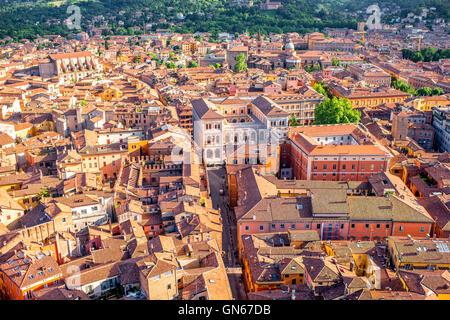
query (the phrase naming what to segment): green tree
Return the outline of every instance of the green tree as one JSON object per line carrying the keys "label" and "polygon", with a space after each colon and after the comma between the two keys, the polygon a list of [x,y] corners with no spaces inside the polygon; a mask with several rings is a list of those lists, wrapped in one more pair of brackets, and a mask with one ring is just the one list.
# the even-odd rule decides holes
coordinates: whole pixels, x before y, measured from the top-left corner
{"label": "green tree", "polygon": [[127,34],[130,35],[134,35],[135,33],[133,28],[132,27],[128,27],[127,30]]}
{"label": "green tree", "polygon": [[330,124],[353,123],[359,123],[361,115],[359,111],[354,109],[349,99],[333,97],[332,99],[326,98],[323,102],[319,103],[315,110],[315,120],[314,124]]}
{"label": "green tree", "polygon": [[423,55],[419,52],[413,52],[410,58],[411,61],[416,62],[424,61],[424,59]]}
{"label": "green tree", "polygon": [[434,89],[433,87],[432,94],[434,96],[439,96],[444,94],[444,92],[442,88],[436,87]]}
{"label": "green tree", "polygon": [[323,66],[322,65],[318,63],[319,64],[311,65],[306,66],[305,70],[310,73],[312,72],[319,71],[323,70]]}
{"label": "green tree", "polygon": [[218,40],[219,35],[219,31],[216,29],[215,29],[211,32],[210,41],[213,41],[214,42]]}
{"label": "green tree", "polygon": [[236,73],[244,71],[248,70],[247,69],[246,59],[244,54],[242,53],[241,53],[237,55],[236,60],[236,64],[234,70]]}
{"label": "green tree", "polygon": [[191,60],[191,62],[190,60],[187,67],[190,68],[196,68],[200,66],[195,61]]}
{"label": "green tree", "polygon": [[423,57],[423,61],[425,62],[429,62],[433,61],[433,57],[434,57],[438,50],[435,48],[428,47],[421,50],[420,51],[420,52]]}
{"label": "green tree", "polygon": [[423,88],[419,88],[416,92],[416,95],[419,96],[431,96],[432,94],[432,89],[429,87],[421,87]]}
{"label": "green tree", "polygon": [[168,61],[170,62],[166,63],[166,67],[170,69],[176,69],[177,67],[175,63],[172,61]]}
{"label": "green tree", "polygon": [[332,66],[339,66],[341,65],[341,61],[339,59],[335,59],[333,56],[332,61]]}
{"label": "green tree", "polygon": [[314,90],[323,95],[326,97],[328,96],[326,89],[322,83],[318,82],[314,84],[313,87]]}
{"label": "green tree", "polygon": [[40,192],[38,194],[38,198],[39,200],[43,198],[48,198],[50,195],[48,189],[45,187],[41,187]]}
{"label": "green tree", "polygon": [[298,120],[294,114],[292,114],[288,121],[289,121],[289,125],[292,126],[300,126],[301,124]]}
{"label": "green tree", "polygon": [[133,57],[133,63],[141,63],[142,61],[142,57],[138,56],[134,56],[136,57]]}
{"label": "green tree", "polygon": [[416,95],[416,92],[412,86],[408,85],[405,81],[400,79],[396,79],[395,77],[392,77],[391,82],[391,87],[398,90],[414,95]]}

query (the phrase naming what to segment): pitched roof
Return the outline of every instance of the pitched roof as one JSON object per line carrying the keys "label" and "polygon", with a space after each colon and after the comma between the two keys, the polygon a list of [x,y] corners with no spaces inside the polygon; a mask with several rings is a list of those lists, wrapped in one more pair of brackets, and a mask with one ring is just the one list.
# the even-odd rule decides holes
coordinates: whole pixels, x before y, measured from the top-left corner
{"label": "pitched roof", "polygon": [[320,239],[319,235],[316,231],[312,230],[293,230],[289,229],[288,232],[289,233],[291,242],[301,241],[299,242],[308,241],[319,241]]}
{"label": "pitched roof", "polygon": [[14,143],[14,141],[9,135],[4,133],[0,133],[0,145],[1,147],[6,145]]}
{"label": "pitched roof", "polygon": [[407,203],[401,199],[394,195],[387,197],[362,197],[352,196],[348,198],[350,213],[350,219],[355,220],[372,220],[410,222],[425,222],[432,223],[433,219],[425,211],[419,204]]}
{"label": "pitched roof", "polygon": [[49,55],[49,58],[53,60],[67,59],[85,57],[89,57],[94,55],[91,52],[87,51],[83,51],[81,52],[63,53],[57,54],[53,54]]}
{"label": "pitched roof", "polygon": [[443,231],[450,231],[450,212],[449,208],[442,197],[436,196],[429,197],[419,198],[418,201],[434,219],[439,227]]}
{"label": "pitched roof", "polygon": [[224,117],[212,109],[213,107],[211,103],[207,100],[203,98],[199,99],[198,99],[191,101],[192,106],[194,110],[197,114],[200,119],[203,120],[219,120],[224,118]]}
{"label": "pitched roof", "polygon": [[323,259],[319,258],[304,257],[303,262],[306,271],[309,275],[312,281],[317,282],[324,282],[337,281],[340,279],[339,275],[336,270],[331,269],[330,266],[326,265]]}
{"label": "pitched roof", "polygon": [[283,117],[285,117],[289,116],[289,113],[285,111],[269,98],[264,96],[258,96],[257,98],[252,101],[252,104],[256,106],[263,114],[269,117],[278,116]]}

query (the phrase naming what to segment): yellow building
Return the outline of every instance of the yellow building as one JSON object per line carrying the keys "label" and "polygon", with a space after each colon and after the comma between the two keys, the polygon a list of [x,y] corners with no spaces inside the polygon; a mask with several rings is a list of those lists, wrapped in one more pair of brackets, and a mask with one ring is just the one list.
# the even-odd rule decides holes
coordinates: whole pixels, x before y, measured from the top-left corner
{"label": "yellow building", "polygon": [[35,136],[40,134],[43,133],[51,131],[55,131],[53,121],[51,121],[45,120],[40,123],[35,123],[32,129],[32,135]]}
{"label": "yellow building", "polygon": [[289,237],[291,245],[292,246],[296,249],[301,249],[305,243],[316,241],[320,241],[320,238],[318,232],[314,230],[293,230],[289,229],[288,232]]}
{"label": "yellow building", "polygon": [[266,82],[271,81],[276,82],[278,78],[278,76],[274,74],[274,75],[267,74],[265,76],[266,78]]}
{"label": "yellow building", "polygon": [[411,95],[398,90],[391,89],[379,90],[374,90],[367,88],[356,88],[349,90],[341,86],[337,85],[330,85],[329,88],[330,91],[333,96],[345,98],[349,99],[352,104],[353,108],[367,107],[369,108],[388,103],[400,103],[408,99]]}
{"label": "yellow building", "polygon": [[28,184],[27,187],[20,190],[14,190],[9,192],[12,198],[27,212],[39,204],[39,194],[41,190],[42,186],[39,184]]}
{"label": "yellow building", "polygon": [[19,123],[14,125],[15,129],[16,137],[18,139],[25,139],[31,136],[33,136],[33,130],[34,132],[33,125],[33,124],[26,122],[22,122],[24,123]]}
{"label": "yellow building", "polygon": [[119,51],[117,54],[116,59],[116,61],[121,62],[130,62],[132,61],[131,57],[130,57],[126,55],[125,55]]}
{"label": "yellow building", "polygon": [[195,53],[197,50],[197,43],[195,42],[183,42],[181,45],[182,52],[185,54],[191,53]]}
{"label": "yellow building", "polygon": [[433,270],[450,269],[450,241],[447,239],[437,239],[417,238],[398,236],[392,236],[387,238],[387,243],[391,264],[396,270],[410,270],[421,269]]}
{"label": "yellow building", "polygon": [[450,105],[450,103],[449,99],[445,96],[431,96],[429,97],[418,97],[414,99],[412,99],[406,103],[409,106],[411,106],[420,111],[432,111],[432,108],[435,107],[442,106],[446,106]]}
{"label": "yellow building", "polygon": [[24,209],[8,194],[6,190],[0,188],[0,209],[1,207],[0,216],[0,224],[2,224],[10,229],[13,229],[17,227],[16,223],[20,217],[24,215]]}
{"label": "yellow building", "polygon": [[337,263],[348,267],[355,272],[356,275],[361,276],[371,276],[370,272],[368,271],[371,264],[370,257],[370,253],[372,253],[375,247],[375,241],[369,241],[349,242],[345,241],[341,242],[336,240],[335,242],[328,242],[324,243],[324,249],[326,253],[330,256],[335,257]]}
{"label": "yellow building", "polygon": [[0,189],[7,190],[5,191],[15,190],[19,190],[21,189],[24,182],[30,178],[29,174],[23,173],[17,173],[17,174],[5,176],[1,176],[0,179]]}
{"label": "yellow building", "polygon": [[286,265],[281,268],[280,269],[282,279],[284,284],[288,285],[293,284],[303,284],[304,282],[304,274],[305,272],[303,264],[301,262],[301,257],[296,257],[289,261]]}
{"label": "yellow building", "polygon": [[406,292],[412,292],[421,294],[426,296],[430,296],[434,295],[440,300],[450,300],[450,274],[448,270],[442,271],[443,270],[431,271],[427,270],[413,271],[399,270],[398,274],[401,282]]}
{"label": "yellow building", "polygon": [[137,137],[129,137],[127,143],[128,141],[128,155],[134,157],[144,155],[148,155],[149,151],[149,147],[148,140],[141,140]]}
{"label": "yellow building", "polygon": [[119,88],[115,87],[110,87],[106,89],[105,88],[102,92],[101,90],[97,95],[101,97],[102,101],[110,101],[114,99],[120,99],[123,95],[122,91]]}

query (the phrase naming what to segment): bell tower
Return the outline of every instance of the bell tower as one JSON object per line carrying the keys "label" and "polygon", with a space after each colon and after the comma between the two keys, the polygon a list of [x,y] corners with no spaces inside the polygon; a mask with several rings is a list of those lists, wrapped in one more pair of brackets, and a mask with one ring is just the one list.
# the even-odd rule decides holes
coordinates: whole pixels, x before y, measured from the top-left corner
{"label": "bell tower", "polygon": [[262,51],[262,39],[260,29],[258,33],[257,44],[257,52],[259,55]]}

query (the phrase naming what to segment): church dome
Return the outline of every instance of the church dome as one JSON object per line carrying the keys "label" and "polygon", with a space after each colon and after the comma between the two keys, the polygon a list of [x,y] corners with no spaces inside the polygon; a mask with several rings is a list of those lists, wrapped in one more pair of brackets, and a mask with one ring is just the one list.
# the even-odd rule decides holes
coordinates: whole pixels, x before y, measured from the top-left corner
{"label": "church dome", "polygon": [[287,42],[285,49],[286,47],[286,50],[294,50],[295,48],[292,42],[290,40],[288,44]]}

